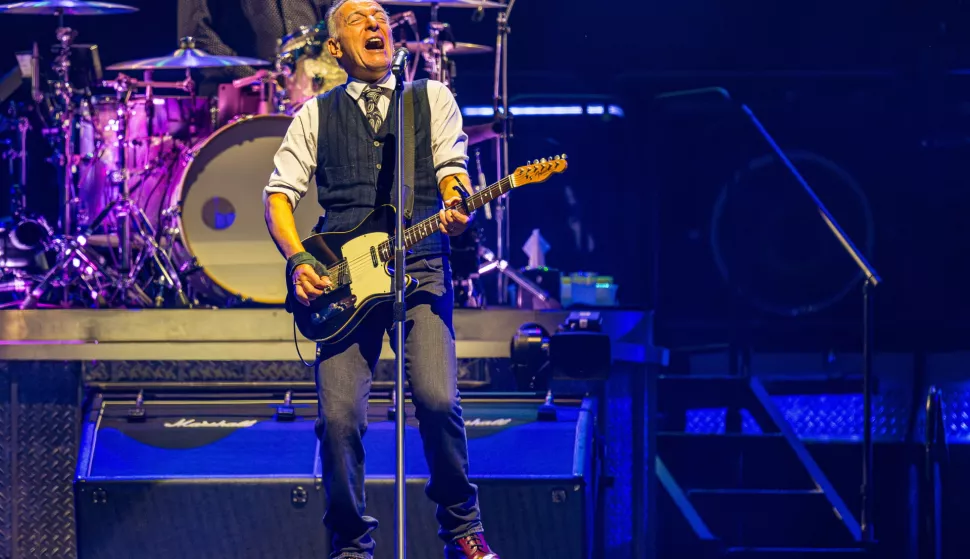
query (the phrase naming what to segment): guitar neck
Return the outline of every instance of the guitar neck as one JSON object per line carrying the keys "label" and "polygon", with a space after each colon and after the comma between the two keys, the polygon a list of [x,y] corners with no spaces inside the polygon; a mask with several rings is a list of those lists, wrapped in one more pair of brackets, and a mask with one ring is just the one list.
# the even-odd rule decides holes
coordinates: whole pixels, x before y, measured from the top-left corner
{"label": "guitar neck", "polygon": [[[512,174],[482,190],[465,198],[469,213],[475,211],[496,199],[507,193],[515,186]],[[405,249],[411,248],[419,242],[439,231],[439,218],[436,214],[406,229],[404,235]],[[377,248],[379,256],[382,262],[389,262],[393,257],[393,238],[380,244]],[[453,209],[467,215],[463,208],[459,207]]]}

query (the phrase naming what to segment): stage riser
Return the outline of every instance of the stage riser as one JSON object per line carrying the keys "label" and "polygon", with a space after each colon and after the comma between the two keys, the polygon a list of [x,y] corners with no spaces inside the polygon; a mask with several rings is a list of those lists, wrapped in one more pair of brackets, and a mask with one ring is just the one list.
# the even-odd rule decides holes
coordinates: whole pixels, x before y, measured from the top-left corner
{"label": "stage riser", "polygon": [[[78,489],[79,554],[80,559],[171,559],[209,559],[213,557],[231,557],[235,559],[261,559],[277,557],[317,559],[329,556],[329,534],[321,522],[325,499],[323,490],[313,478],[252,483],[214,480],[197,480],[189,482],[89,484]],[[519,483],[493,480],[474,480],[479,487],[485,525],[490,540],[505,556],[580,559],[591,557],[585,553],[589,505],[584,487],[539,480]],[[418,559],[440,557],[443,542],[438,538],[434,504],[424,495],[424,479],[415,479],[408,482],[408,556]],[[394,481],[373,481],[366,483],[367,513],[381,523],[373,535],[377,544],[375,559],[394,559]],[[293,492],[307,496],[305,504],[293,504]]]}
{"label": "stage riser", "polygon": [[[39,311],[0,311],[0,557],[20,558],[38,556],[71,559],[77,556],[74,501],[71,488],[80,437],[81,386],[85,385],[135,394],[144,383],[169,383],[211,393],[225,383],[246,384],[249,394],[254,388],[279,395],[289,388],[313,394],[312,371],[295,360],[291,317],[280,310],[158,311],[47,310]],[[621,559],[641,555],[635,546],[650,539],[632,535],[646,529],[646,518],[630,511],[643,511],[649,490],[636,482],[648,471],[636,448],[646,448],[645,422],[640,423],[645,387],[640,381],[665,362],[664,350],[650,346],[652,313],[612,310],[604,312],[604,329],[614,341],[614,367],[605,387],[607,402],[602,429],[605,436],[604,472],[612,481],[603,491],[600,543],[608,556]],[[509,341],[522,323],[539,322],[552,332],[570,313],[489,309],[454,313],[462,396],[468,398],[474,390],[507,391],[516,388],[508,372]],[[393,353],[386,352],[375,375],[375,391],[389,391]],[[312,345],[300,344],[304,358],[312,358]],[[11,397],[11,387],[17,378],[17,398]],[[25,436],[12,437],[12,425]]]}

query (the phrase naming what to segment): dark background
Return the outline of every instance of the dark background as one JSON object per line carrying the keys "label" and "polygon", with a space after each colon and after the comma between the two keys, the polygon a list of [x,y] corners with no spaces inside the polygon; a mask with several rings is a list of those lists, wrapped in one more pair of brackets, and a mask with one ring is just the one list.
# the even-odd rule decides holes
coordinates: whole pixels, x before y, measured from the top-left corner
{"label": "dark background", "polygon": [[[571,167],[563,177],[512,194],[512,264],[527,264],[519,248],[537,226],[551,245],[548,264],[567,272],[586,270],[616,276],[621,304],[657,308],[661,341],[672,345],[717,342],[744,335],[771,345],[777,333],[795,330],[806,344],[857,347],[861,316],[861,284],[852,263],[818,217],[811,200],[777,161],[763,160],[769,148],[748,121],[729,111],[698,105],[684,111],[652,100],[657,93],[718,85],[751,108],[781,147],[801,153],[797,166],[855,243],[864,250],[885,281],[875,292],[878,317],[877,344],[884,348],[961,347],[968,331],[962,319],[970,305],[962,261],[970,246],[966,216],[969,207],[968,128],[968,9],[961,1],[885,1],[782,3],[767,0],[655,2],[600,2],[517,0],[511,16],[509,93],[512,104],[615,103],[625,116],[520,117],[515,120],[511,164],[567,152]],[[77,43],[98,43],[103,63],[163,55],[177,48],[175,1],[131,0],[141,11],[133,15],[67,18],[79,32]],[[53,43],[54,17],[0,16],[0,72],[14,65],[12,52]],[[458,59],[457,94],[462,106],[491,105],[494,58],[484,55]],[[472,10],[442,8],[439,18],[450,23],[458,41],[495,45],[495,10],[476,23]],[[571,248],[565,224],[567,184],[580,200],[580,218],[596,240],[594,253],[583,254]],[[482,155],[489,183],[496,179],[489,145]],[[428,9],[415,7],[423,30]]]}

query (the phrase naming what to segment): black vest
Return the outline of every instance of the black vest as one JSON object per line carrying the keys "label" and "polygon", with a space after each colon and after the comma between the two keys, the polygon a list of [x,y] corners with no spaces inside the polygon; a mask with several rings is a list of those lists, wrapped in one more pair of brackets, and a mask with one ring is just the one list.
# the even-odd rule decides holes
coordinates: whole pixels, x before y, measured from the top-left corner
{"label": "black vest", "polygon": [[[346,86],[340,86],[318,97],[319,125],[316,179],[319,203],[326,210],[321,232],[346,231],[360,223],[375,207],[385,204],[394,205],[396,102],[392,96],[387,115],[379,131],[374,133],[358,103],[346,92]],[[430,107],[427,91],[427,80],[413,81],[415,132],[415,179],[412,223],[417,223],[442,209],[432,153]],[[413,247],[410,255],[423,257],[450,253],[450,244],[447,235],[437,232]]]}

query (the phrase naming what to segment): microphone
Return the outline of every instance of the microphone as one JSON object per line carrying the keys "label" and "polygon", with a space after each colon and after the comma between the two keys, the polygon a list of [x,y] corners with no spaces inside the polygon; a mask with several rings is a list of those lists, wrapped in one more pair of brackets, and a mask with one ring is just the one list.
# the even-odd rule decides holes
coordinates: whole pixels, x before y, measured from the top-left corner
{"label": "microphone", "polygon": [[399,76],[404,72],[407,62],[409,52],[406,47],[401,47],[396,50],[392,58],[391,64],[393,73]]}
{"label": "microphone", "polygon": [[31,59],[31,87],[32,97],[35,102],[39,103],[43,100],[43,96],[40,85],[40,66],[39,59],[40,57],[38,44],[34,41]]}
{"label": "microphone", "polygon": [[[483,191],[487,186],[487,184],[480,158],[480,150],[476,148],[475,153],[476,165],[478,170],[477,177],[479,184],[477,191]],[[491,206],[489,202],[484,205],[484,212],[486,219],[491,220],[492,218]]]}

